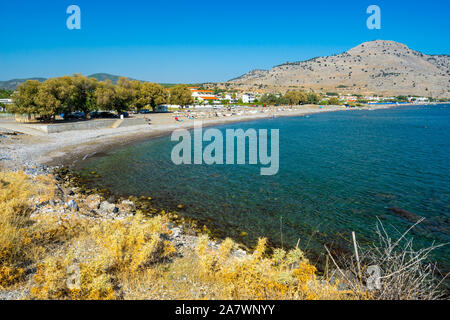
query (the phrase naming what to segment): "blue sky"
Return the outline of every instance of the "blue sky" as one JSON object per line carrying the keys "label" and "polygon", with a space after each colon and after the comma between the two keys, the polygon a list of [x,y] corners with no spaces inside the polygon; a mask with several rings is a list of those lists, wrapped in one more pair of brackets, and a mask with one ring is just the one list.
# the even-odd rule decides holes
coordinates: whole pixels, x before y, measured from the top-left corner
{"label": "blue sky", "polygon": [[[427,53],[450,54],[450,1],[444,0],[411,1],[347,0],[336,1],[240,0],[218,1],[150,0],[104,1],[66,0],[0,1],[0,80],[40,76],[51,77],[77,73],[88,74],[103,72],[127,76],[138,79],[161,82],[188,82],[225,81],[240,75],[252,69],[265,69],[287,61],[296,61],[343,52],[365,41],[380,39],[393,40],[407,44],[410,48]],[[368,30],[366,26],[366,8],[373,3],[381,7],[382,30]],[[66,26],[66,8],[72,4],[77,4],[81,9],[82,30],[68,30]]]}

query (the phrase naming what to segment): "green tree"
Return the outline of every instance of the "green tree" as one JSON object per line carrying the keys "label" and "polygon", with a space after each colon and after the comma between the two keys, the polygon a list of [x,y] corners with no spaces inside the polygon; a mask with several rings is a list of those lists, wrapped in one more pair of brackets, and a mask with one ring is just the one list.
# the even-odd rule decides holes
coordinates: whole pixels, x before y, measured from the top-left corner
{"label": "green tree", "polygon": [[128,78],[122,77],[118,80],[117,86],[115,86],[116,93],[117,97],[117,101],[116,110],[119,113],[129,109],[132,107],[134,98],[133,84]]}
{"label": "green tree", "polygon": [[339,98],[335,97],[333,97],[329,99],[328,104],[331,105],[340,105],[340,101]]}
{"label": "green tree", "polygon": [[71,79],[70,90],[71,90],[69,98],[70,98],[69,102],[74,112],[75,111],[82,111],[87,113],[95,108],[95,91],[98,85],[98,83],[96,79],[83,76],[79,74],[76,74],[69,78]]}
{"label": "green tree", "polygon": [[77,74],[70,76],[66,76],[54,79],[60,84],[60,96],[61,102],[64,106],[65,113],[70,113],[76,111],[81,111],[87,113],[95,108],[95,91],[98,85],[97,80],[93,79]]}
{"label": "green tree", "polygon": [[300,91],[288,91],[284,96],[284,97],[287,101],[288,104],[297,105],[303,104],[307,102],[307,96],[304,92]]}
{"label": "green tree", "polygon": [[38,94],[41,83],[35,80],[29,80],[19,85],[17,91],[12,96],[13,104],[8,106],[8,111],[12,113],[21,114],[27,114],[29,119],[31,119],[31,115],[35,115],[39,113],[39,106],[36,101],[36,98]]}
{"label": "green tree", "polygon": [[116,92],[115,87],[110,80],[104,82],[100,82],[94,94],[95,98],[96,107],[100,110],[109,111],[117,109],[119,103],[119,99]]}
{"label": "green tree", "polygon": [[140,92],[139,97],[139,104],[151,107],[153,112],[157,106],[168,102],[168,94],[166,90],[160,85],[156,83],[144,82],[146,83],[142,83]]}
{"label": "green tree", "polygon": [[308,93],[307,96],[307,103],[310,104],[318,104],[320,100],[319,96],[317,94],[313,93]]}
{"label": "green tree", "polygon": [[135,110],[139,112],[140,110],[146,106],[146,102],[142,93],[142,89],[143,83],[140,81],[135,80],[137,81],[130,81],[131,85],[131,100],[130,107]]}
{"label": "green tree", "polygon": [[179,105],[183,107],[187,105],[191,104],[195,101],[194,100],[192,96],[192,92],[189,90],[188,86],[184,84],[180,84],[175,86],[170,89],[170,104]]}
{"label": "green tree", "polygon": [[267,104],[272,105],[277,104],[279,103],[279,99],[275,94],[269,93],[271,94],[265,94],[261,97],[260,102],[263,104]]}
{"label": "green tree", "polygon": [[408,99],[408,97],[404,96],[397,96],[396,98],[398,102],[406,102],[410,101]]}
{"label": "green tree", "polygon": [[[6,99],[10,98],[13,93],[14,92],[10,90],[0,89],[0,99]],[[0,109],[4,108],[4,109],[8,108],[4,104],[0,103]]]}
{"label": "green tree", "polygon": [[284,96],[284,97],[288,102],[289,104],[293,105],[297,105],[299,100],[298,100],[297,96],[297,92],[295,91],[288,91]]}
{"label": "green tree", "polygon": [[64,84],[59,79],[53,78],[55,79],[49,79],[44,82],[40,85],[37,93],[35,97],[35,101],[38,107],[38,113],[42,119],[48,121],[54,119],[56,115],[67,111],[67,106],[64,105],[64,92],[63,88]]}
{"label": "green tree", "polygon": [[0,99],[5,99],[10,98],[13,93],[13,91],[4,89],[0,89]]}

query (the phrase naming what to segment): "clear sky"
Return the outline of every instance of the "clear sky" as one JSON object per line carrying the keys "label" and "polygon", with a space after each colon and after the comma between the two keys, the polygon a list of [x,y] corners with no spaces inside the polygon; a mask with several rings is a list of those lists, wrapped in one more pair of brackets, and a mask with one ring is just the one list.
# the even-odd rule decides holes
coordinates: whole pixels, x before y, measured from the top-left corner
{"label": "clear sky", "polygon": [[[450,0],[407,1],[357,0],[326,1],[280,0],[231,0],[225,1],[145,0],[109,1],[103,0],[42,0],[16,1],[0,0],[0,80],[31,77],[52,77],[76,73],[89,74],[101,72],[123,75],[137,79],[161,82],[190,82],[225,81],[254,69],[266,69],[285,62],[303,60],[318,56],[341,53],[365,41],[380,39],[397,41],[407,44],[410,48],[427,53],[450,54]],[[66,26],[66,8],[73,3],[81,8],[81,30],[68,30]],[[367,7],[373,4],[380,6],[382,18],[381,30],[370,30],[366,27]]]}

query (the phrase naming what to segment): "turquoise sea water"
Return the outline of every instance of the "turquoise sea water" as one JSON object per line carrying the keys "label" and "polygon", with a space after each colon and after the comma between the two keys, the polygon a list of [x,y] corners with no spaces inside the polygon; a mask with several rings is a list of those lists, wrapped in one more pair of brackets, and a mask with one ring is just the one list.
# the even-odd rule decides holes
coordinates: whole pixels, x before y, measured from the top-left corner
{"label": "turquoise sea water", "polygon": [[[355,231],[361,243],[375,239],[375,227],[378,217],[394,237],[412,225],[412,220],[392,212],[388,208],[397,207],[427,219],[411,233],[418,248],[433,243],[450,243],[450,105],[407,107],[373,111],[354,111],[319,114],[303,117],[278,118],[219,126],[222,131],[228,128],[280,129],[280,170],[276,176],[260,176],[259,165],[173,165],[170,158],[172,148],[176,144],[167,137],[158,138],[117,149],[82,163],[79,169],[85,174],[94,170],[102,176],[96,183],[121,195],[151,195],[159,206],[173,209],[182,202],[186,207],[181,213],[199,220],[222,231],[227,235],[251,245],[261,236],[268,236],[273,243],[294,246],[300,238],[300,247],[316,257],[324,253],[323,243],[342,250],[350,245],[351,231]],[[433,257],[448,271],[450,264],[449,246],[436,250]],[[249,234],[241,237],[242,230]]]}

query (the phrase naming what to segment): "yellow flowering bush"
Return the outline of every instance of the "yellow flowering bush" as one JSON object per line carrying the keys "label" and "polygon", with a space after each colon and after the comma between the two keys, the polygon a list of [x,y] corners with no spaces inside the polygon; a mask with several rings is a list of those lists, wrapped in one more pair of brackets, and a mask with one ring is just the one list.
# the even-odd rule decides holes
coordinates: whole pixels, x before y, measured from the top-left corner
{"label": "yellow flowering bush", "polygon": [[345,297],[340,291],[328,283],[319,282],[316,278],[316,268],[310,264],[300,249],[294,249],[287,252],[281,249],[275,249],[271,256],[265,256],[267,239],[260,239],[252,255],[241,258],[232,257],[231,252],[237,246],[229,239],[225,240],[217,250],[212,249],[208,246],[209,241],[207,236],[201,236],[197,246],[197,253],[202,269],[203,281],[220,283],[222,290],[220,299],[328,299]]}
{"label": "yellow flowering bush", "polygon": [[[38,271],[34,278],[35,285],[32,290],[32,297],[38,299],[81,299],[85,300],[100,299],[118,299],[122,296],[117,284],[124,277],[138,277],[139,273],[155,264],[173,256],[177,251],[167,240],[163,240],[162,235],[168,232],[165,221],[159,216],[149,219],[138,215],[127,219],[114,221],[102,220],[94,224],[85,232],[71,242],[67,256],[48,259],[38,267]],[[69,270],[75,266],[79,271],[78,287],[74,289],[67,285],[68,279],[72,278],[74,274],[69,274]]]}
{"label": "yellow flowering bush", "polygon": [[6,287],[12,285],[21,279],[24,274],[23,264],[29,262],[36,254],[38,249],[32,240],[34,236],[33,223],[30,218],[31,208],[34,204],[39,204],[48,201],[54,197],[54,186],[51,182],[51,178],[38,176],[34,180],[23,172],[0,172],[0,287]]}

